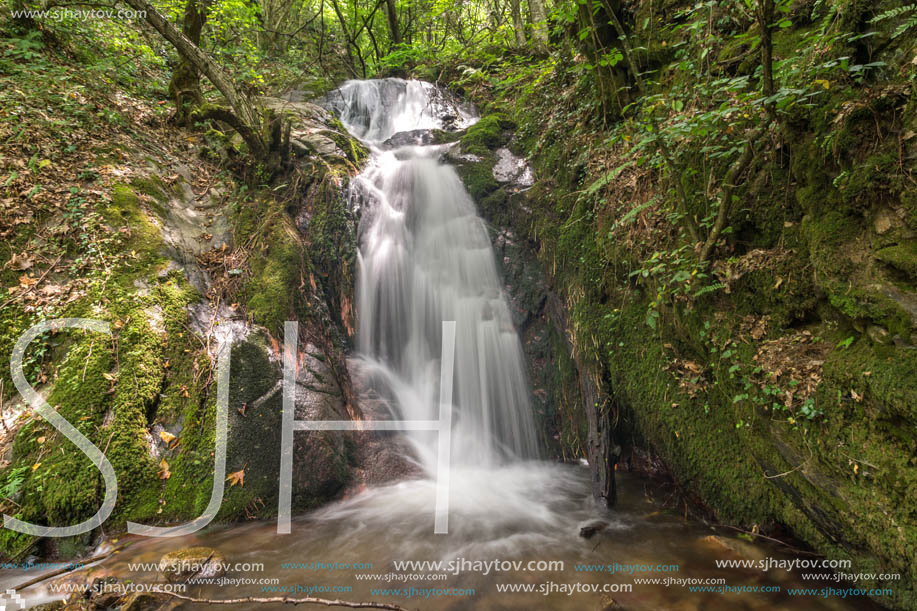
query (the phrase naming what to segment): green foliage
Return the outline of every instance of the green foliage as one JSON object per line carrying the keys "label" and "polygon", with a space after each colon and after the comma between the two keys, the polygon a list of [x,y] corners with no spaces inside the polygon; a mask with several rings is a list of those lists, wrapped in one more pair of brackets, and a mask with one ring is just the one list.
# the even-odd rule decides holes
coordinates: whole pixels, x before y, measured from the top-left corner
{"label": "green foliage", "polygon": [[889,20],[896,21],[901,20],[891,34],[891,39],[893,40],[903,35],[907,32],[917,27],[917,4],[912,3],[884,11],[870,20],[870,23],[878,23]]}

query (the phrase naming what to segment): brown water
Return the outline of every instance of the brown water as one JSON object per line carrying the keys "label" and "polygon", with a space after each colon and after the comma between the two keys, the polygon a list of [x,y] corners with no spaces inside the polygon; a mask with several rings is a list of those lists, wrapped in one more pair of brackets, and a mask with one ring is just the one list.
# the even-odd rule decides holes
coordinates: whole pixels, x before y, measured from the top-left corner
{"label": "brown water", "polygon": [[[452,507],[450,535],[433,535],[433,511],[416,513],[406,497],[425,498],[424,482],[405,482],[388,489],[368,491],[346,501],[294,520],[291,535],[278,535],[273,521],[210,529],[185,538],[120,540],[128,546],[107,560],[66,579],[81,581],[108,575],[150,584],[161,579],[155,572],[130,571],[128,563],[157,563],[164,553],[194,544],[213,547],[224,553],[229,563],[263,563],[264,571],[228,571],[227,578],[279,579],[279,586],[339,586],[353,588],[348,592],[313,592],[314,596],[348,600],[393,602],[412,609],[603,609],[613,600],[627,610],[783,609],[808,611],[879,608],[862,596],[851,598],[789,595],[787,588],[850,588],[842,584],[818,584],[800,579],[800,570],[717,569],[716,559],[807,558],[776,544],[751,544],[695,522],[687,522],[660,507],[662,491],[650,492],[652,484],[628,475],[620,476],[620,505],[604,531],[587,541],[578,535],[578,527],[596,516],[588,499],[585,468],[549,466],[565,484],[545,492],[549,498],[534,504],[551,509],[537,528],[529,515],[483,516],[458,498]],[[440,579],[402,581],[358,580],[356,574],[400,574],[413,571],[396,571],[392,560],[447,561],[456,559],[481,560],[564,561],[564,570],[498,571],[485,575],[470,571]],[[780,591],[764,593],[692,593],[687,586],[633,584],[635,578],[721,579],[730,587],[777,587]],[[496,584],[535,584],[536,590],[555,584],[632,584],[631,592],[595,593],[498,593]],[[210,598],[306,596],[305,592],[286,594],[262,590],[261,584],[190,586],[186,595]],[[448,588],[474,589],[473,596],[373,595],[371,588]],[[577,572],[574,565],[615,564],[626,565],[677,565],[678,571],[594,572]],[[282,563],[372,563],[372,569],[282,569]],[[53,598],[45,583],[26,592],[30,605]],[[257,605],[250,603],[233,608],[281,608],[285,605]],[[9,571],[0,584],[9,588],[14,582]],[[471,499],[473,504],[488,505],[487,499]],[[186,603],[182,608],[210,607]]]}

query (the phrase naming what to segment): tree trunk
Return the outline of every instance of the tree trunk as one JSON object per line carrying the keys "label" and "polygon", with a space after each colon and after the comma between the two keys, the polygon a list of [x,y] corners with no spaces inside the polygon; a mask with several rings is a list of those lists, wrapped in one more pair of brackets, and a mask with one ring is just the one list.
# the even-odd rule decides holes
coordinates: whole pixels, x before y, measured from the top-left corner
{"label": "tree trunk", "polygon": [[241,135],[257,159],[268,160],[270,148],[262,133],[261,118],[252,102],[241,92],[236,87],[232,80],[218,64],[152,6],[147,0],[124,0],[128,5],[144,14],[148,23],[176,48],[183,60],[188,61],[198,72],[202,74],[223,94],[237,121],[233,126]]}
{"label": "tree trunk", "polygon": [[[200,85],[200,73],[189,60],[182,56],[179,64],[173,73],[168,89],[175,102],[176,108],[176,121],[181,125],[187,124],[190,115],[193,109],[203,104],[203,96]],[[199,46],[202,29],[206,21],[208,5],[207,1],[197,0],[188,0],[185,9],[182,27],[182,31],[192,43]]]}
{"label": "tree trunk", "polygon": [[526,38],[521,9],[521,0],[511,0],[511,10],[512,14],[513,28],[517,45],[521,47],[525,46],[526,42]]}
{"label": "tree trunk", "polygon": [[395,5],[395,0],[386,0],[386,10],[393,47],[399,45],[403,42]]}
{"label": "tree trunk", "polygon": [[533,27],[533,37],[537,45],[541,47],[546,47],[548,43],[547,18],[544,0],[529,0],[530,17]]}

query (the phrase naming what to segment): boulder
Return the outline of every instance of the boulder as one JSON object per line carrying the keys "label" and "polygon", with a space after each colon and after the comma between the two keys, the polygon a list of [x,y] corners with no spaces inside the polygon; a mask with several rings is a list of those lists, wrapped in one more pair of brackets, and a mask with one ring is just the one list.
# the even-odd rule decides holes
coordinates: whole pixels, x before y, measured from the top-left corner
{"label": "boulder", "polygon": [[219,551],[212,548],[201,546],[183,548],[166,554],[159,561],[159,569],[170,583],[182,583],[191,578],[216,578],[225,574],[226,557]]}

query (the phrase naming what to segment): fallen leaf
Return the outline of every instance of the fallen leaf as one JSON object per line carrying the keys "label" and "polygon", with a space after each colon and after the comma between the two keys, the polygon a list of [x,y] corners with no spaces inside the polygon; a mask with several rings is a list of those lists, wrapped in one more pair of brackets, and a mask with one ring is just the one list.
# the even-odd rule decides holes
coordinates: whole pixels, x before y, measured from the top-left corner
{"label": "fallen leaf", "polygon": [[176,436],[166,431],[161,431],[159,434],[160,439],[167,444],[171,443],[176,437]]}
{"label": "fallen leaf", "polygon": [[37,441],[40,445],[41,444],[45,443],[46,439],[46,437],[42,436],[37,439]]}
{"label": "fallen leaf", "polygon": [[230,487],[231,487],[237,484],[244,488],[244,481],[245,471],[244,466],[242,470],[232,473],[227,476],[226,480],[230,482]]}
{"label": "fallen leaf", "polygon": [[32,465],[32,471],[34,471],[38,469],[41,465],[43,463],[39,462]]}
{"label": "fallen leaf", "polygon": [[33,266],[33,260],[27,255],[18,255],[14,254],[10,260],[9,263],[12,269],[19,271],[23,271],[27,270]]}
{"label": "fallen leaf", "polygon": [[160,463],[159,467],[159,472],[158,474],[160,479],[163,480],[169,479],[171,477],[171,473],[169,469],[169,466],[165,459],[163,458]]}

